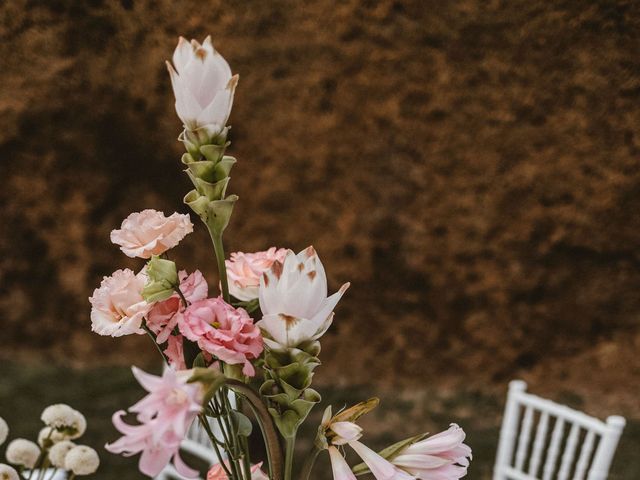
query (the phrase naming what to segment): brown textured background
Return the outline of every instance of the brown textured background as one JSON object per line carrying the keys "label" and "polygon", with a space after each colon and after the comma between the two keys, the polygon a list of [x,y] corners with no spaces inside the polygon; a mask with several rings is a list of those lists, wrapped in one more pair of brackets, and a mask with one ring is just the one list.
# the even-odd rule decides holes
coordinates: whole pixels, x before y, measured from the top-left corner
{"label": "brown textured background", "polygon": [[[324,382],[379,381],[389,384],[469,385],[502,391],[510,377],[526,377],[539,393],[565,391],[584,396],[592,411],[638,414],[640,327],[640,3],[628,1],[312,1],[39,1],[13,0],[0,6],[0,164],[2,183],[0,194],[0,318],[2,329],[0,355],[85,365],[133,361],[143,339],[103,339],[90,334],[88,297],[103,275],[123,266],[140,268],[109,243],[108,234],[129,212],[146,208],[187,212],[180,200],[190,185],[180,166],[179,124],[165,66],[180,34],[201,39],[208,33],[241,78],[232,115],[232,154],[238,158],[229,190],[241,197],[226,236],[227,249],[251,251],[277,245],[299,250],[313,243],[323,258],[333,291],[344,281],[353,282],[324,343]],[[211,277],[215,270],[208,237],[201,226],[175,252],[182,266],[202,269]]]}

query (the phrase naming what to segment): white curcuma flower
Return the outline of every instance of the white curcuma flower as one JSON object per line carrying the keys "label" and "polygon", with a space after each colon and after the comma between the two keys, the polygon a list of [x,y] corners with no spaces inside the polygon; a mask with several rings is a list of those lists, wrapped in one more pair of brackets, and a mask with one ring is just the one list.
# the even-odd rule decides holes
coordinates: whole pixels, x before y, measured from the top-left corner
{"label": "white curcuma flower", "polygon": [[275,261],[270,270],[264,272],[260,281],[259,300],[261,310],[263,314],[262,320],[257,323],[263,331],[265,344],[276,351],[295,347],[304,342],[320,338],[330,326],[333,318],[333,310],[350,284],[346,283],[334,294],[327,298],[327,280],[324,268],[314,248],[311,246],[296,255],[292,250],[288,251],[283,262]]}
{"label": "white curcuma flower", "polygon": [[9,433],[9,429],[8,425],[5,420],[1,417],[0,418],[0,445],[1,445],[5,442],[7,438]]}
{"label": "white curcuma flower", "polygon": [[238,75],[232,76],[231,69],[226,61],[213,47],[210,36],[201,44],[193,39],[190,43],[181,36],[173,55],[173,65],[167,62],[176,101],[175,106],[178,115],[187,129],[194,131],[203,128],[210,137],[217,135],[224,129],[232,107],[234,94],[238,79]]}
{"label": "white curcuma flower", "polygon": [[68,440],[64,440],[59,442],[52,446],[48,453],[50,463],[53,467],[61,469],[65,469],[66,467],[65,460],[67,453],[71,450],[77,446],[74,443]]}
{"label": "white curcuma flower", "polygon": [[14,439],[7,447],[5,455],[8,462],[15,465],[23,466],[30,469],[34,467],[36,464],[40,454],[40,448],[34,442],[24,439]]}
{"label": "white curcuma flower", "polygon": [[20,478],[16,470],[12,467],[8,465],[0,463],[0,480],[20,480]]}
{"label": "white curcuma flower", "polygon": [[93,449],[87,446],[76,446],[68,451],[65,458],[65,468],[74,474],[79,476],[92,474],[96,472],[99,466],[100,461],[97,452]]}

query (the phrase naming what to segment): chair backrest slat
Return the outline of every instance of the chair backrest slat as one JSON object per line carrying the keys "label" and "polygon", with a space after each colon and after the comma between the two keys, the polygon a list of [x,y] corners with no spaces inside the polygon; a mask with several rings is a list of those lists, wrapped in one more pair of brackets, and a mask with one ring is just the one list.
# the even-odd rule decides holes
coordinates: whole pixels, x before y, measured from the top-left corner
{"label": "chair backrest slat", "polygon": [[584,480],[585,475],[587,468],[593,449],[595,441],[595,434],[593,431],[589,431],[586,435],[576,467],[574,475],[573,480]]}
{"label": "chair backrest slat", "polygon": [[572,467],[580,429],[579,424],[573,424],[569,434],[562,458],[561,466],[558,475],[558,480],[567,480],[569,476]]}
{"label": "chair backrest slat", "polygon": [[[526,392],[526,382],[514,381],[510,385],[493,476],[493,480],[579,480],[605,480],[622,431],[625,424],[624,418],[616,416],[609,417],[605,423],[584,413],[536,396]],[[539,415],[534,438],[532,434],[534,419]]]}
{"label": "chair backrest slat", "polygon": [[524,465],[525,460],[529,445],[531,429],[533,422],[533,408],[529,406],[526,407],[519,438],[515,466],[517,470],[522,470]]}
{"label": "chair backrest slat", "polygon": [[545,411],[541,412],[539,423],[537,427],[535,439],[534,441],[533,452],[528,471],[529,475],[534,477],[537,475],[547,434],[549,422],[549,416],[548,412]]}
{"label": "chair backrest slat", "polygon": [[562,439],[564,428],[564,418],[557,418],[553,431],[550,445],[548,450],[543,472],[543,480],[551,480],[553,474],[555,470],[556,462],[560,449],[560,444]]}

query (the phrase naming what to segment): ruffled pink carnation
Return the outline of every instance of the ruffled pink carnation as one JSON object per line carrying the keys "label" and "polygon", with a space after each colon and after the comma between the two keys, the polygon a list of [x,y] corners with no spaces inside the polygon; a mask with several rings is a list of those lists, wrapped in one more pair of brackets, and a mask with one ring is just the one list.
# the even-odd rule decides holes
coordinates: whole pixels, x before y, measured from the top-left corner
{"label": "ruffled pink carnation", "polygon": [[260,279],[261,275],[272,266],[275,261],[283,262],[287,252],[286,248],[276,249],[276,247],[272,247],[266,251],[251,253],[236,252],[231,254],[230,259],[225,261],[229,283],[229,290],[231,295],[240,300],[245,301],[249,301],[258,298]]}
{"label": "ruffled pink carnation", "polygon": [[[161,302],[156,303],[150,311],[147,317],[147,325],[156,335],[157,343],[161,344],[168,340],[173,330],[177,325],[181,317],[181,311],[185,309],[180,296],[176,293],[168,299]],[[206,281],[200,271],[197,270],[189,275],[184,271],[179,271],[180,289],[187,301],[191,303],[207,298],[208,292],[208,286]]]}
{"label": "ruffled pink carnation", "polygon": [[128,410],[137,414],[138,426],[125,423],[121,418],[127,413],[121,410],[113,415],[113,424],[124,435],[115,442],[104,446],[109,452],[129,456],[141,453],[139,468],[142,473],[150,477],[156,477],[172,458],[179,473],[186,477],[195,477],[198,473],[184,464],[179,455],[180,445],[190,425],[202,409],[203,393],[200,383],[187,383],[190,373],[186,372],[177,373],[171,369],[165,370],[162,377],[151,375],[133,367],[133,373],[141,385],[150,393]]}
{"label": "ruffled pink carnation", "polygon": [[104,277],[99,288],[95,289],[89,300],[92,306],[91,314],[92,330],[101,335],[107,335],[115,337],[136,333],[145,333],[141,329],[142,321],[152,306],[144,300],[141,293],[146,281],[146,275],[142,272],[136,274],[128,269],[115,271],[110,277]]}
{"label": "ruffled pink carnation", "polygon": [[263,349],[263,340],[259,329],[244,309],[240,308],[236,309],[219,297],[197,301],[190,305],[183,314],[183,318],[178,324],[181,333],[188,339],[197,343],[202,350],[229,364],[243,364],[243,373],[248,376],[255,376],[255,370],[251,362],[259,356]]}
{"label": "ruffled pink carnation", "polygon": [[141,212],[135,212],[131,214],[123,221],[120,229],[112,231],[110,236],[112,243],[119,245],[121,250],[129,257],[138,257],[147,259],[154,255],[159,255],[176,246],[185,236],[194,230],[188,214],[175,213],[166,218],[164,213],[151,209],[147,209]]}

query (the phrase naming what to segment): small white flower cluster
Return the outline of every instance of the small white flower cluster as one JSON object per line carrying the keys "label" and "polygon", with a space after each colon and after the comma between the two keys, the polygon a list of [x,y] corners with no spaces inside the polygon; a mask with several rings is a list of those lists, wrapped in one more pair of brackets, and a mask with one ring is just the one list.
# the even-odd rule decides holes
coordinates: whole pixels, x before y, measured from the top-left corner
{"label": "small white flower cluster", "polygon": [[[8,464],[0,464],[0,480],[23,480],[22,473],[28,478],[32,471],[54,471],[52,469],[67,471],[71,476],[79,476],[90,475],[96,472],[100,462],[97,452],[88,446],[77,445],[70,440],[78,438],[84,434],[87,424],[85,417],[78,411],[65,404],[56,404],[48,407],[42,412],[41,419],[46,425],[38,434],[37,443],[23,438],[15,439],[8,444],[5,454]],[[0,416],[0,446],[6,441],[9,431],[7,423]],[[45,472],[44,478],[48,478]]]}

